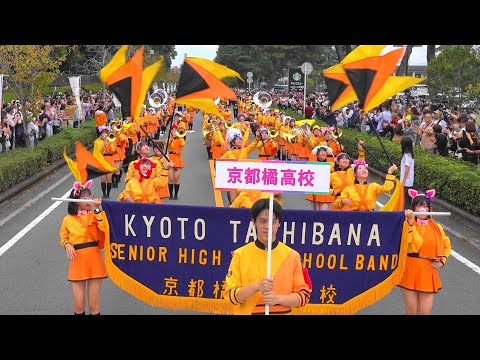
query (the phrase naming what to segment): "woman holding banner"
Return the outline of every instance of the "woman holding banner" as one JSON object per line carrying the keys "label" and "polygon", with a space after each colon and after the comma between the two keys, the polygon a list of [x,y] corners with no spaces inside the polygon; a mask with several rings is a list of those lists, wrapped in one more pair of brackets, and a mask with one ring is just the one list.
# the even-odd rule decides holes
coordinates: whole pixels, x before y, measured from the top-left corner
{"label": "woman holding banner", "polygon": [[[92,203],[86,202],[68,202],[68,215],[64,217],[60,230],[60,243],[64,248],[69,261],[68,280],[72,285],[74,315],[85,315],[85,303],[86,293],[88,287],[88,307],[91,315],[100,315],[100,297],[102,280],[107,277],[107,270],[100,250],[103,246],[104,236],[104,227],[103,216],[100,211],[101,199],[94,199]],[[69,197],[73,199],[92,200],[92,194],[90,188],[92,181],[90,180],[83,184],[75,182]],[[93,205],[94,211],[90,211]]]}
{"label": "woman holding banner", "polygon": [[238,314],[248,315],[253,314],[260,315],[266,313],[267,305],[270,314],[289,314],[295,308],[304,306],[309,302],[311,289],[311,285],[307,284],[304,274],[299,253],[275,238],[283,218],[283,210],[279,202],[273,201],[271,257],[271,276],[267,278],[267,257],[266,250],[268,245],[269,225],[269,199],[260,199],[254,203],[251,209],[252,222],[257,232],[257,239],[235,250],[226,277],[225,288],[222,294],[224,299],[235,305]]}
{"label": "woman holding banner", "polygon": [[433,200],[435,196],[435,190],[427,190],[425,194],[419,194],[415,189],[409,189],[408,193],[412,199],[411,209],[405,210],[405,220],[402,234],[408,243],[405,269],[402,280],[398,283],[403,299],[406,315],[430,315],[432,311],[434,296],[443,287],[437,268],[443,268],[451,251],[451,245],[449,237],[445,233],[443,227],[432,219],[430,215],[417,215],[413,213],[431,212]]}

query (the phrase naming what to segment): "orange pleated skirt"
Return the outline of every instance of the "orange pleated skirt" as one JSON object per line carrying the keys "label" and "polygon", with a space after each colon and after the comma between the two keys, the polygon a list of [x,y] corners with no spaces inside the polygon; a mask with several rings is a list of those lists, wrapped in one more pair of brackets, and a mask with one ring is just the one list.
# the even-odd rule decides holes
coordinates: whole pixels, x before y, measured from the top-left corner
{"label": "orange pleated skirt", "polygon": [[80,249],[76,249],[76,258],[70,261],[68,276],[68,281],[83,281],[93,279],[100,279],[108,277],[107,271],[104,260],[99,247],[96,246],[89,247]]}

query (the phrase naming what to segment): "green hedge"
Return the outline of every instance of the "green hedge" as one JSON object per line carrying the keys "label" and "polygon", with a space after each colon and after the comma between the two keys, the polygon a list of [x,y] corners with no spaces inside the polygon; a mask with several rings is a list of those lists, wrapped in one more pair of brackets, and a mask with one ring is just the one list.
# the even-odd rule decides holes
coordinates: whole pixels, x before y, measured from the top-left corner
{"label": "green hedge", "polygon": [[42,171],[46,166],[63,158],[64,149],[66,148],[69,156],[73,156],[75,148],[75,141],[79,141],[88,147],[92,146],[96,136],[94,120],[87,120],[81,124],[80,128],[64,128],[61,132],[42,141],[33,149],[19,148],[6,153],[0,154],[0,192],[4,191],[16,184]]}

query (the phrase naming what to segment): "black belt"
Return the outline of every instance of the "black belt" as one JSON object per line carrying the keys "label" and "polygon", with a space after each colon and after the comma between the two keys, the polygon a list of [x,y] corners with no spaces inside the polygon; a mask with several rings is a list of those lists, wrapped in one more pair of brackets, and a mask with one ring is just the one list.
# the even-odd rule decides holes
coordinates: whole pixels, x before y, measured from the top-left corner
{"label": "black belt", "polygon": [[262,155],[257,155],[260,157],[269,157],[272,155],[260,154]]}
{"label": "black belt", "polygon": [[176,152],[170,152],[170,154],[180,155],[180,153]]}
{"label": "black belt", "polygon": [[105,154],[102,156],[112,156],[114,154]]}
{"label": "black belt", "polygon": [[428,260],[438,262],[436,261],[440,261],[440,257],[442,256],[436,257],[438,258],[434,257],[420,256],[419,253],[407,253],[407,256],[410,257],[416,258],[420,258]]}
{"label": "black belt", "polygon": [[85,248],[98,246],[98,241],[93,241],[91,242],[82,243],[78,244],[75,244],[74,247],[76,250]]}

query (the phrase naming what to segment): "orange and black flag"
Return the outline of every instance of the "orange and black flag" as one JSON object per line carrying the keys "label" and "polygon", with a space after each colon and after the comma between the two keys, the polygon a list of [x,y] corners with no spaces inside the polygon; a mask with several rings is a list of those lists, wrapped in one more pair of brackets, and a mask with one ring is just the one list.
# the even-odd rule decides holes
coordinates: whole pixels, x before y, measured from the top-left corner
{"label": "orange and black flag", "polygon": [[222,117],[214,100],[219,97],[225,99],[237,100],[237,98],[233,90],[232,90],[220,80],[229,77],[236,77],[243,81],[239,73],[225,66],[206,59],[194,57],[185,57],[177,87],[175,102],[178,104],[182,104],[200,109],[205,113],[209,113]]}
{"label": "orange and black flag", "polygon": [[360,108],[366,111],[388,99],[385,95],[394,90],[393,94],[395,94],[403,89],[393,89],[385,87],[387,81],[394,74],[397,65],[403,56],[406,48],[400,48],[389,52],[381,56],[375,56],[369,57],[353,62],[347,63],[342,65],[355,92],[358,98]]}
{"label": "orange and black flag", "polygon": [[332,112],[352,102],[358,100],[358,98],[342,65],[365,58],[379,55],[386,45],[360,45],[353,50],[338,64],[326,69],[322,72],[327,86],[327,90]]}
{"label": "orange and black flag", "polygon": [[87,181],[106,174],[112,173],[116,171],[116,167],[111,166],[103,157],[101,150],[96,143],[95,145],[93,154],[88,151],[79,141],[75,141],[75,155],[76,161],[73,160],[67,155],[65,147],[64,153],[64,157],[70,170],[74,176],[75,180],[83,184]]}
{"label": "orange and black flag", "polygon": [[154,78],[160,69],[163,63],[163,57],[149,66],[143,69],[143,62],[144,46],[140,47],[127,63],[126,55],[128,48],[127,44],[120,47],[120,48],[107,65],[100,70],[99,75],[101,80],[115,95],[121,103],[122,117],[131,116],[134,121],[137,121],[148,90],[152,83]]}

